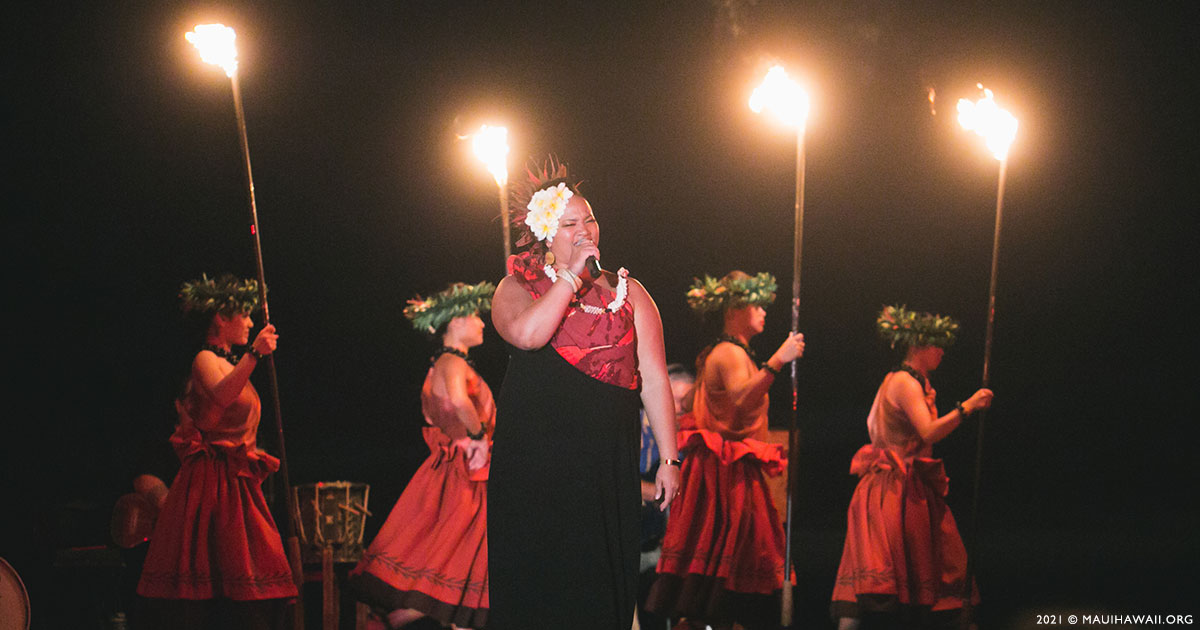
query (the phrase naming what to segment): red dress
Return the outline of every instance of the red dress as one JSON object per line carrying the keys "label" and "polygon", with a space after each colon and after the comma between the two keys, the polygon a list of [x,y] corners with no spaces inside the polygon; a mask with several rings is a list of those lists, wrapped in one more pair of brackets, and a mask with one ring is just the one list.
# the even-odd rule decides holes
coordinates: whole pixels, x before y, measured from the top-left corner
{"label": "red dress", "polygon": [[279,460],[256,448],[256,436],[262,403],[249,381],[233,403],[221,409],[194,380],[189,382],[184,396],[176,402],[180,422],[170,440],[182,464],[159,515],[137,590],[142,597],[181,600],[224,598],[241,601],[296,597],[297,592],[279,534],[261,490],[262,480],[279,467]]}
{"label": "red dress", "polygon": [[[781,445],[766,442],[768,397],[753,409],[738,411],[726,390],[709,387],[700,370],[693,413],[698,429],[680,431],[679,442],[685,455],[681,473],[682,493],[671,510],[658,567],[659,575],[648,598],[646,609],[668,616],[686,616],[712,623],[736,620],[746,622],[763,621],[778,614],[770,599],[781,590],[784,573],[784,535],[781,520],[771,499],[765,476],[779,476],[787,465]],[[744,359],[752,371],[757,368],[747,354]]]}
{"label": "red dress", "polygon": [[[427,424],[422,431],[431,453],[402,492],[387,520],[352,573],[352,586],[361,600],[389,611],[406,608],[416,609],[443,623],[478,629],[486,624],[489,605],[488,585],[487,490],[489,466],[469,472],[465,452],[453,443],[467,434],[448,399],[433,392],[434,368],[429,369],[421,391],[422,411]],[[494,430],[495,410],[491,390],[473,369],[469,371],[466,390],[489,437]],[[444,357],[439,360],[462,360],[456,357]]]}
{"label": "red dress", "polygon": [[[888,375],[880,387],[867,420],[871,443],[862,447],[852,459],[850,472],[861,477],[851,500],[847,520],[848,527],[841,561],[832,597],[831,613],[834,618],[863,616],[867,612],[901,613],[907,615],[961,609],[963,601],[967,556],[954,519],[944,500],[949,484],[941,459],[933,459],[931,445],[922,440],[903,411],[888,402],[883,394],[892,378],[914,378],[899,370]],[[931,415],[937,416],[934,390],[921,378]],[[973,602],[979,599],[973,585]]]}

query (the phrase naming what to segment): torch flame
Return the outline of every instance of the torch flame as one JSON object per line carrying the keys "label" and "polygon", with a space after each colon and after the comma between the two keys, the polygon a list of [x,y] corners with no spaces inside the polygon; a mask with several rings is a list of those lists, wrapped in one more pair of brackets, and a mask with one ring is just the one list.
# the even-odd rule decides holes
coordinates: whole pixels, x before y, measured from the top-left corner
{"label": "torch flame", "polygon": [[498,186],[502,187],[506,185],[508,177],[506,162],[509,149],[507,142],[507,129],[502,127],[482,125],[479,131],[473,135],[472,146],[477,157],[486,165],[488,170],[493,176]]}
{"label": "torch flame", "polygon": [[224,70],[227,76],[231,78],[236,74],[238,65],[235,41],[236,35],[234,29],[220,24],[196,25],[193,32],[185,33],[185,38],[198,49],[202,60],[207,63],[219,66]]}
{"label": "torch flame", "polygon": [[1002,161],[1006,159],[1009,148],[1015,138],[1018,127],[1018,120],[1007,111],[997,106],[993,99],[993,94],[991,90],[983,88],[982,84],[977,84],[985,96],[976,102],[961,98],[957,103],[958,119],[963,128],[985,138],[987,148],[991,151],[996,159]]}
{"label": "torch flame", "polygon": [[748,106],[757,114],[766,109],[786,125],[804,129],[810,109],[810,101],[807,92],[796,82],[789,77],[782,66],[776,65],[769,70],[762,83],[753,90]]}

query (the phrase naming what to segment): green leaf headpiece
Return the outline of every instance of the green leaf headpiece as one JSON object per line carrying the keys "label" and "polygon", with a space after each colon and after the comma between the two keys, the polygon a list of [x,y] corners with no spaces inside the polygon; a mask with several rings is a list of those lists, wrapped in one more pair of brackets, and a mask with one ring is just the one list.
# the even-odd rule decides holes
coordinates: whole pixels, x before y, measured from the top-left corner
{"label": "green leaf headpiece", "polygon": [[202,278],[183,283],[179,292],[181,307],[185,314],[194,313],[209,316],[219,313],[229,316],[236,313],[249,314],[259,306],[259,285],[255,279],[240,279],[230,274],[225,274],[216,280],[208,278],[207,274],[202,274]]}
{"label": "green leaf headpiece", "polygon": [[423,299],[419,296],[408,301],[408,306],[403,310],[404,314],[412,323],[415,329],[422,332],[433,334],[442,326],[457,317],[468,316],[481,312],[490,311],[495,285],[489,281],[476,284],[454,283],[440,293]]}
{"label": "green leaf headpiece", "polygon": [[884,307],[877,317],[877,331],[881,338],[894,348],[898,345],[903,347],[922,346],[928,345],[946,348],[954,343],[959,326],[958,322],[952,318],[929,313],[919,313],[909,310],[904,306],[889,305]]}
{"label": "green leaf headpiece", "polygon": [[721,280],[705,274],[703,279],[695,278],[687,294],[688,305],[697,313],[719,312],[724,309],[734,309],[752,305],[765,306],[774,302],[776,296],[777,284],[773,274],[761,272],[753,276],[741,274],[734,278],[727,276]]}

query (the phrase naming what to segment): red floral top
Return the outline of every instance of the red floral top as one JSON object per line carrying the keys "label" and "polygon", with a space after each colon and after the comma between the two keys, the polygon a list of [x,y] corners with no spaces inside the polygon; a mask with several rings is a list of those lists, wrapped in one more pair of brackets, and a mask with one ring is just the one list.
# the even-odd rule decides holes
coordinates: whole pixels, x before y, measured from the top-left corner
{"label": "red floral top", "polygon": [[[581,297],[574,298],[550,343],[560,356],[580,371],[602,382],[628,389],[637,389],[641,383],[638,368],[636,333],[633,306],[627,301],[613,313],[605,308],[616,297],[614,293],[600,286],[595,286]],[[542,268],[540,257],[536,259],[528,252],[510,256],[507,262],[508,274],[515,279],[536,299],[545,293],[553,284]],[[589,310],[604,309],[603,313],[595,314],[583,309],[588,304]]]}

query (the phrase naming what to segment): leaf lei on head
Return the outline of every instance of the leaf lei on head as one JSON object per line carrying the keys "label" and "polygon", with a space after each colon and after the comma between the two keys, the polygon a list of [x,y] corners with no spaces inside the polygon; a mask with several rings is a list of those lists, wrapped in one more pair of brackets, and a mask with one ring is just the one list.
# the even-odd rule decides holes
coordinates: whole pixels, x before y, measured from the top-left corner
{"label": "leaf lei on head", "polygon": [[259,303],[259,285],[255,279],[240,279],[230,274],[225,274],[216,280],[208,278],[207,274],[202,274],[202,278],[183,283],[179,292],[181,307],[184,313],[197,313],[205,315],[220,313],[230,315],[236,313],[249,314],[257,308]]}
{"label": "leaf lei on head", "polygon": [[439,293],[423,299],[419,295],[414,299],[408,300],[408,305],[402,313],[412,322],[414,329],[433,335],[443,325],[457,317],[469,316],[490,310],[495,287],[493,283],[487,282],[471,285],[459,282],[452,284],[446,289]]}
{"label": "leaf lei on head", "polygon": [[935,346],[945,348],[950,346],[955,342],[959,324],[952,318],[935,314],[910,311],[904,306],[884,306],[876,319],[877,331],[883,340],[889,342],[890,347]]}
{"label": "leaf lei on head", "polygon": [[703,279],[695,278],[687,294],[688,305],[697,313],[717,312],[729,308],[734,309],[752,305],[765,306],[774,302],[776,296],[777,284],[773,274],[761,272],[753,276],[723,281],[706,274]]}

